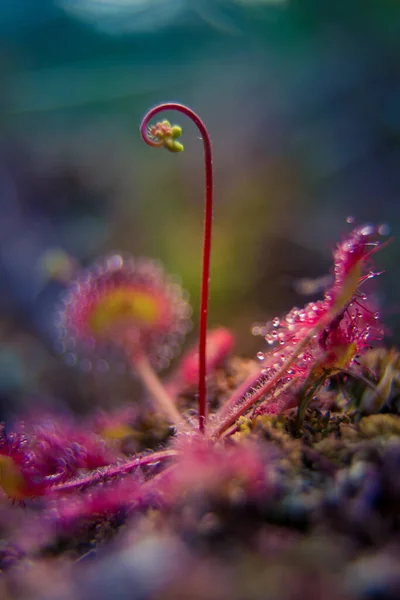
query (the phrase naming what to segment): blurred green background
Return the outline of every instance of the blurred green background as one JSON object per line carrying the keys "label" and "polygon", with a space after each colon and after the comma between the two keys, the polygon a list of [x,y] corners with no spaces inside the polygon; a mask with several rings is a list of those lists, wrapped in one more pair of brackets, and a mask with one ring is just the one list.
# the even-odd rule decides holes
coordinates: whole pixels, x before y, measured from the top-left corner
{"label": "blurred green background", "polygon": [[[1,135],[0,160],[0,284],[0,408],[29,403],[32,397],[60,397],[78,405],[83,378],[60,366],[63,360],[52,352],[51,310],[64,284],[48,279],[42,262],[57,247],[85,265],[113,248],[161,259],[169,272],[179,274],[191,297],[196,320],[199,296],[203,202],[202,146],[194,126],[179,115],[165,115],[184,126],[185,151],[181,156],[153,150],[141,143],[138,128],[146,109],[162,101],[185,102],[203,117],[213,139],[215,174],[215,205],[210,326],[226,325],[236,333],[238,354],[253,354],[263,341],[250,335],[251,323],[265,320],[321,295],[306,295],[303,278],[321,278],[331,269],[331,248],[350,227],[345,221],[350,214],[357,222],[387,223],[395,240],[377,258],[378,267],[388,270],[373,290],[388,327],[388,344],[400,338],[398,262],[400,255],[400,3],[392,0],[3,0],[0,19]],[[115,379],[102,393],[117,396]]]}

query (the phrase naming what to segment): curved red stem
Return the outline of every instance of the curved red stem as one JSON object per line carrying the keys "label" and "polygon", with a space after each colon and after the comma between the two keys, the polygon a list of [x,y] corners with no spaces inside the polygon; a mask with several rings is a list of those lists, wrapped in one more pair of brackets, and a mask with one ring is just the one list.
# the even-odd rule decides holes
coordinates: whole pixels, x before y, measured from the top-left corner
{"label": "curved red stem", "polygon": [[213,196],[213,180],[211,140],[205,125],[198,115],[186,106],[178,103],[164,103],[153,108],[144,116],[140,129],[141,135],[146,144],[153,147],[158,147],[162,144],[148,136],[148,126],[151,119],[161,112],[167,110],[175,110],[182,113],[192,120],[200,132],[203,143],[204,151],[205,179],[205,212],[203,246],[202,286],[201,295],[199,340],[199,428],[201,432],[205,432],[206,414],[206,343],[208,314],[211,246],[212,222]]}

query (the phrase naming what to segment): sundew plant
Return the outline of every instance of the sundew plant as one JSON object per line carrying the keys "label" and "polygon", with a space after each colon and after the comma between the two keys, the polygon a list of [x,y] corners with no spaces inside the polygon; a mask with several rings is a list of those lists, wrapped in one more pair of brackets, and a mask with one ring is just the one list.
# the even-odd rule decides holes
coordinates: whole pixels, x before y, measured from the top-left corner
{"label": "sundew plant", "polygon": [[371,347],[384,336],[379,313],[367,295],[367,281],[379,275],[371,261],[382,246],[383,227],[366,224],[354,227],[333,249],[332,283],[321,299],[296,308],[265,323],[248,324],[254,334],[262,338],[256,360],[232,359],[233,333],[224,326],[209,331],[208,323],[213,197],[212,149],[209,133],[198,115],[182,104],[169,103],[152,108],[144,118],[140,130],[143,139],[150,147],[181,153],[182,128],[165,120],[152,123],[160,112],[175,110],[192,120],[199,130],[204,149],[205,183],[205,208],[202,281],[198,345],[185,353],[167,380],[159,373],[174,361],[191,326],[191,309],[187,296],[175,278],[166,274],[158,260],[115,253],[99,259],[93,266],[81,270],[69,284],[54,312],[54,335],[69,364],[105,366],[124,361],[143,383],[143,398],[109,412],[97,412],[80,422],[72,417],[45,414],[16,422],[12,431],[3,424],[0,442],[0,484],[4,494],[4,522],[13,523],[12,543],[18,558],[39,553],[51,545],[56,555],[60,536],[69,539],[113,518],[116,531],[122,522],[136,523],[139,517],[156,510],[158,515],[185,514],[184,506],[194,505],[201,515],[210,513],[210,506],[257,501],[263,507],[282,502],[283,486],[278,494],[276,484],[283,471],[277,464],[293,461],[301,450],[311,463],[327,465],[328,458],[306,444],[306,450],[300,445],[310,427],[310,414],[317,422],[319,441],[334,430],[332,423],[345,421],[356,426],[366,415],[393,410],[391,402],[397,352],[382,356],[372,364]]}

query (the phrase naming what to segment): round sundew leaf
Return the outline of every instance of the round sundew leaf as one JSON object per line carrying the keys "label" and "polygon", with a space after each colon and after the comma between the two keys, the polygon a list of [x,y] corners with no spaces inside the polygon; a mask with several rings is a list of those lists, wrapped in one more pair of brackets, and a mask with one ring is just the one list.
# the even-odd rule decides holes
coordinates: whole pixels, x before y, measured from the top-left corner
{"label": "round sundew leaf", "polygon": [[144,257],[135,259],[117,254],[106,256],[92,266],[82,271],[76,280],[70,284],[65,293],[61,307],[56,312],[54,321],[57,337],[57,347],[69,352],[73,349],[78,365],[94,357],[107,360],[111,365],[116,354],[125,354],[135,347],[146,353],[154,368],[166,368],[179,349],[185,335],[189,331],[191,310],[183,290],[171,277],[166,275],[158,262]]}

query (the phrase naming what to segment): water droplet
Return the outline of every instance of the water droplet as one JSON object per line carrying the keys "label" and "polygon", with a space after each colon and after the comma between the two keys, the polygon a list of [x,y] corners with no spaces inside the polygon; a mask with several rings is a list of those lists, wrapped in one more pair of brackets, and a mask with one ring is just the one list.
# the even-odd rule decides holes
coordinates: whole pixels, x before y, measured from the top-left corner
{"label": "water droplet", "polygon": [[77,361],[76,355],[72,353],[68,353],[65,357],[65,361],[68,366],[75,366]]}
{"label": "water droplet", "polygon": [[123,267],[124,261],[122,256],[118,254],[109,257],[107,261],[107,265],[108,269],[115,270],[120,269]]}
{"label": "water droplet", "polygon": [[279,327],[280,323],[280,319],[277,317],[275,317],[272,321],[272,326],[276,328]]}
{"label": "water droplet", "polygon": [[109,369],[109,365],[106,360],[102,359],[99,359],[97,363],[97,370],[102,373],[106,373]]}
{"label": "water droplet", "polygon": [[257,353],[257,359],[261,361],[264,360],[265,356],[263,352],[262,353],[261,351]]}
{"label": "water droplet", "polygon": [[378,233],[381,235],[388,235],[390,232],[390,228],[388,224],[384,223],[385,224],[381,224],[378,228]]}
{"label": "water droplet", "polygon": [[360,231],[361,235],[366,236],[371,235],[374,231],[374,227],[371,225],[365,225]]}
{"label": "water droplet", "polygon": [[353,216],[349,216],[346,218],[346,222],[350,224],[353,224],[355,221],[355,217]]}

